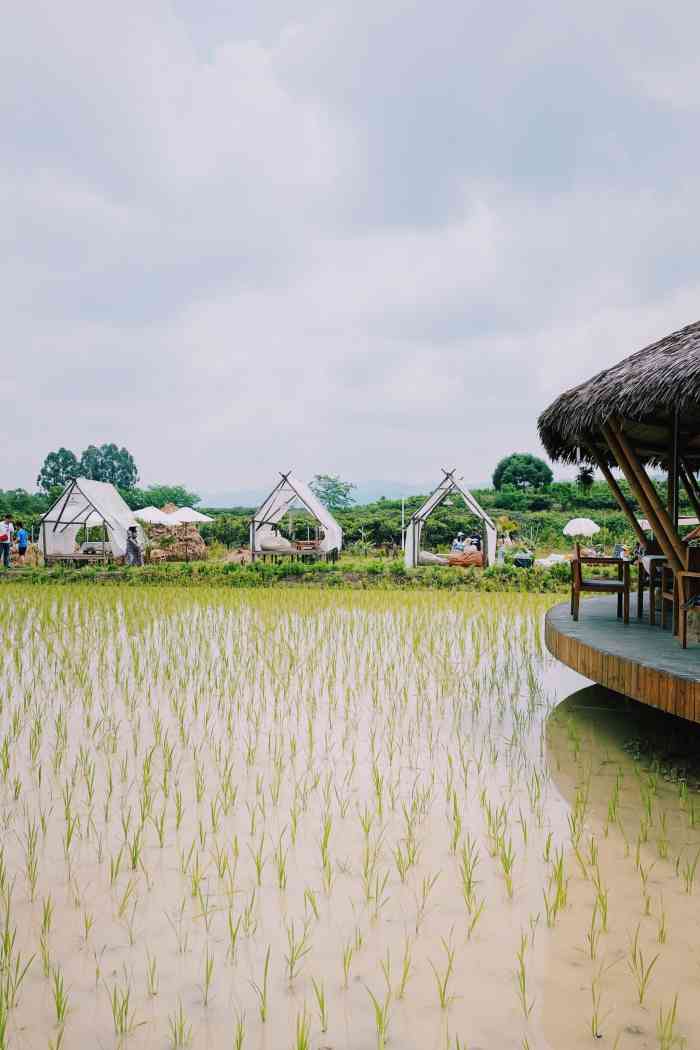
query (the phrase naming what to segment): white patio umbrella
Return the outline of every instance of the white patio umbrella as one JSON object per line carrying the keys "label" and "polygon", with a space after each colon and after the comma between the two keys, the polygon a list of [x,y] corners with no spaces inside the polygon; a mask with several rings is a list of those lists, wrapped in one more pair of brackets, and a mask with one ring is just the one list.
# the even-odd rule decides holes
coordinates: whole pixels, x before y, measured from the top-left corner
{"label": "white patio umbrella", "polygon": [[170,517],[161,510],[152,506],[133,511],[135,517],[142,521],[153,524],[155,523],[169,525],[173,524]]}
{"label": "white patio umbrella", "polygon": [[173,522],[181,524],[188,523],[211,523],[214,519],[190,507],[182,507],[170,514],[166,515],[171,523]]}
{"label": "white patio umbrella", "polygon": [[563,534],[570,537],[578,536],[591,537],[600,531],[600,527],[592,519],[586,518],[575,518],[568,521],[563,530]]}

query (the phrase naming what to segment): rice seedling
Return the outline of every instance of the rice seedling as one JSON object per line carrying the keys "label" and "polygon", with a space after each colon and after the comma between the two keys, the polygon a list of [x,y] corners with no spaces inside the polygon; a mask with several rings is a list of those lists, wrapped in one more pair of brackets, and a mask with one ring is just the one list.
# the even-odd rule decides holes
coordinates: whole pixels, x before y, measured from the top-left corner
{"label": "rice seedling", "polygon": [[685,1039],[678,1034],[676,1030],[678,999],[678,995],[676,994],[670,1007],[666,1010],[660,1004],[657,1022],[656,1033],[658,1042],[659,1050],[671,1050],[675,1047],[683,1048],[686,1044]]}
{"label": "rice seedling", "polygon": [[159,979],[157,969],[157,959],[147,951],[146,978],[147,993],[150,998],[154,998],[158,995],[159,987]]}
{"label": "rice seedling", "polygon": [[692,894],[696,873],[698,862],[700,859],[700,849],[699,847],[692,860],[687,856],[683,858],[683,865],[681,871],[685,891],[688,895]]}
{"label": "rice seedling", "polygon": [[639,1005],[643,1004],[648,985],[654,968],[660,956],[658,952],[650,961],[645,962],[644,955],[639,945],[640,926],[638,924],[634,936],[630,939],[627,960],[628,968],[634,979],[637,991]]}
{"label": "rice seedling", "polygon": [[390,995],[388,994],[383,1003],[378,1000],[368,987],[367,992],[371,1000],[373,1006],[377,1040],[377,1050],[386,1050],[389,1029],[390,1013],[389,1009],[390,1005]]}
{"label": "rice seedling", "polygon": [[432,961],[429,961],[436,983],[440,1007],[442,1011],[446,1011],[456,996],[449,994],[448,988],[449,982],[453,972],[455,952],[451,942],[452,933],[449,940],[441,939],[442,946],[445,952],[446,962],[444,970],[440,972]]}
{"label": "rice seedling", "polygon": [[115,1034],[120,1037],[126,1037],[145,1022],[136,1022],[135,1014],[131,1007],[131,987],[129,981],[125,978],[125,983],[121,987],[115,982],[108,991]]}
{"label": "rice seedling", "polygon": [[352,942],[348,942],[343,946],[342,955],[343,981],[343,988],[347,990],[349,983],[350,972],[352,961],[355,951],[355,947]]}
{"label": "rice seedling", "polygon": [[258,1003],[260,1019],[263,1024],[267,1021],[268,1007],[268,988],[269,974],[270,956],[271,948],[268,946],[263,967],[262,983],[251,981],[251,985],[258,999]]}
{"label": "rice seedling", "polygon": [[169,1016],[168,1020],[170,1036],[170,1045],[173,1050],[181,1050],[190,1044],[192,1036],[192,1027],[188,1022],[182,1006],[182,1001],[178,999],[178,1006],[175,1012]]}
{"label": "rice seedling", "polygon": [[244,1050],[246,1030],[246,1018],[245,1011],[237,1015],[235,1025],[233,1037],[233,1050]]}
{"label": "rice seedling", "polygon": [[312,949],[309,937],[310,930],[308,922],[304,922],[300,935],[296,933],[293,919],[286,927],[288,953],[284,956],[287,969],[287,979],[291,986],[299,975],[302,962]]}
{"label": "rice seedling", "polygon": [[311,981],[318,1009],[319,1017],[319,1022],[322,1034],[326,1033],[328,1029],[328,1005],[324,987],[324,983],[322,980],[318,982],[313,977]]}
{"label": "rice seedling", "polygon": [[527,1021],[531,1013],[534,1006],[534,1000],[530,1000],[528,995],[527,986],[526,952],[528,939],[525,934],[521,934],[520,945],[516,953],[517,968],[516,969],[516,978],[519,1004],[524,1017]]}
{"label": "rice seedling", "polygon": [[63,974],[59,968],[54,968],[51,973],[51,990],[57,1026],[64,1026],[67,1016],[69,1007],[69,1002],[67,993],[65,989]]}
{"label": "rice seedling", "polygon": [[295,1038],[293,1050],[310,1050],[311,1045],[310,1040],[310,1020],[307,1013],[306,1003],[301,1011],[297,1013],[295,1024]]}
{"label": "rice seedling", "polygon": [[205,951],[203,979],[201,987],[202,999],[202,1003],[206,1008],[209,1004],[209,995],[214,972],[215,960],[207,947]]}

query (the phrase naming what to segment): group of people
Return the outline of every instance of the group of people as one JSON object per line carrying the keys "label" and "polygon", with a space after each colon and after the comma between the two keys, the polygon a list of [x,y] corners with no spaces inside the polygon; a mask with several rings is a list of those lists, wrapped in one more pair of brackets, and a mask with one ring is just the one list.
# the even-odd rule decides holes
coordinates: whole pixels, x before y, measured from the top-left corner
{"label": "group of people", "polygon": [[16,547],[19,564],[24,564],[29,543],[29,534],[22,522],[18,520],[16,528],[11,515],[5,514],[0,521],[0,563],[6,568],[10,568],[11,564],[13,547]]}
{"label": "group of people", "polygon": [[482,544],[481,536],[477,534],[473,535],[467,540],[464,533],[459,531],[453,541],[451,549],[453,553],[463,553],[466,551],[472,551],[481,552]]}

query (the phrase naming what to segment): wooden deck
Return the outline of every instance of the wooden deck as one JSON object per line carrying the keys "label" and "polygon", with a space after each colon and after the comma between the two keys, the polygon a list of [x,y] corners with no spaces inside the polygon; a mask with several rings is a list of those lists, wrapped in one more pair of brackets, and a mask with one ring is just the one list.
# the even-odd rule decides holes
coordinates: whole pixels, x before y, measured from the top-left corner
{"label": "wooden deck", "polygon": [[700,722],[700,645],[690,643],[685,651],[670,630],[650,626],[648,622],[632,619],[627,626],[616,618],[616,596],[595,597],[582,603],[579,622],[572,621],[569,601],[552,608],[546,615],[545,638],[548,649],[556,658],[581,674],[605,687],[691,721]]}

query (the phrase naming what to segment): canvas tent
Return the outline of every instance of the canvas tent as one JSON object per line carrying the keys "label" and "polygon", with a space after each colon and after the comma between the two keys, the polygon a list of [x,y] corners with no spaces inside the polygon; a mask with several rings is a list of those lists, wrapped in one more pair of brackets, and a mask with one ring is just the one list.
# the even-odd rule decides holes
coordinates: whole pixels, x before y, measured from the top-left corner
{"label": "canvas tent", "polygon": [[40,520],[40,532],[42,548],[45,557],[69,557],[75,553],[77,535],[82,528],[101,526],[110,545],[112,554],[122,557],[126,552],[126,540],[128,527],[136,526],[139,545],[144,543],[143,530],[130,509],[112,484],[78,477],[69,483],[59,498]]}
{"label": "canvas tent", "polygon": [[423,526],[431,513],[451,495],[459,494],[469,510],[485,524],[484,565],[495,564],[497,532],[494,522],[478,503],[463,483],[463,478],[455,478],[455,470],[449,471],[443,470],[443,480],[423,504],[412,516],[407,525],[404,542],[404,557],[406,567],[412,568],[419,564]]}
{"label": "canvas tent", "polygon": [[250,523],[250,547],[253,557],[264,549],[266,545],[274,543],[275,533],[274,526],[278,524],[290,508],[297,504],[308,511],[316,521],[323,532],[318,548],[322,553],[339,552],[342,546],[342,530],[330,512],[313,492],[307,483],[288,474],[281,474],[280,481],[255,513]]}

